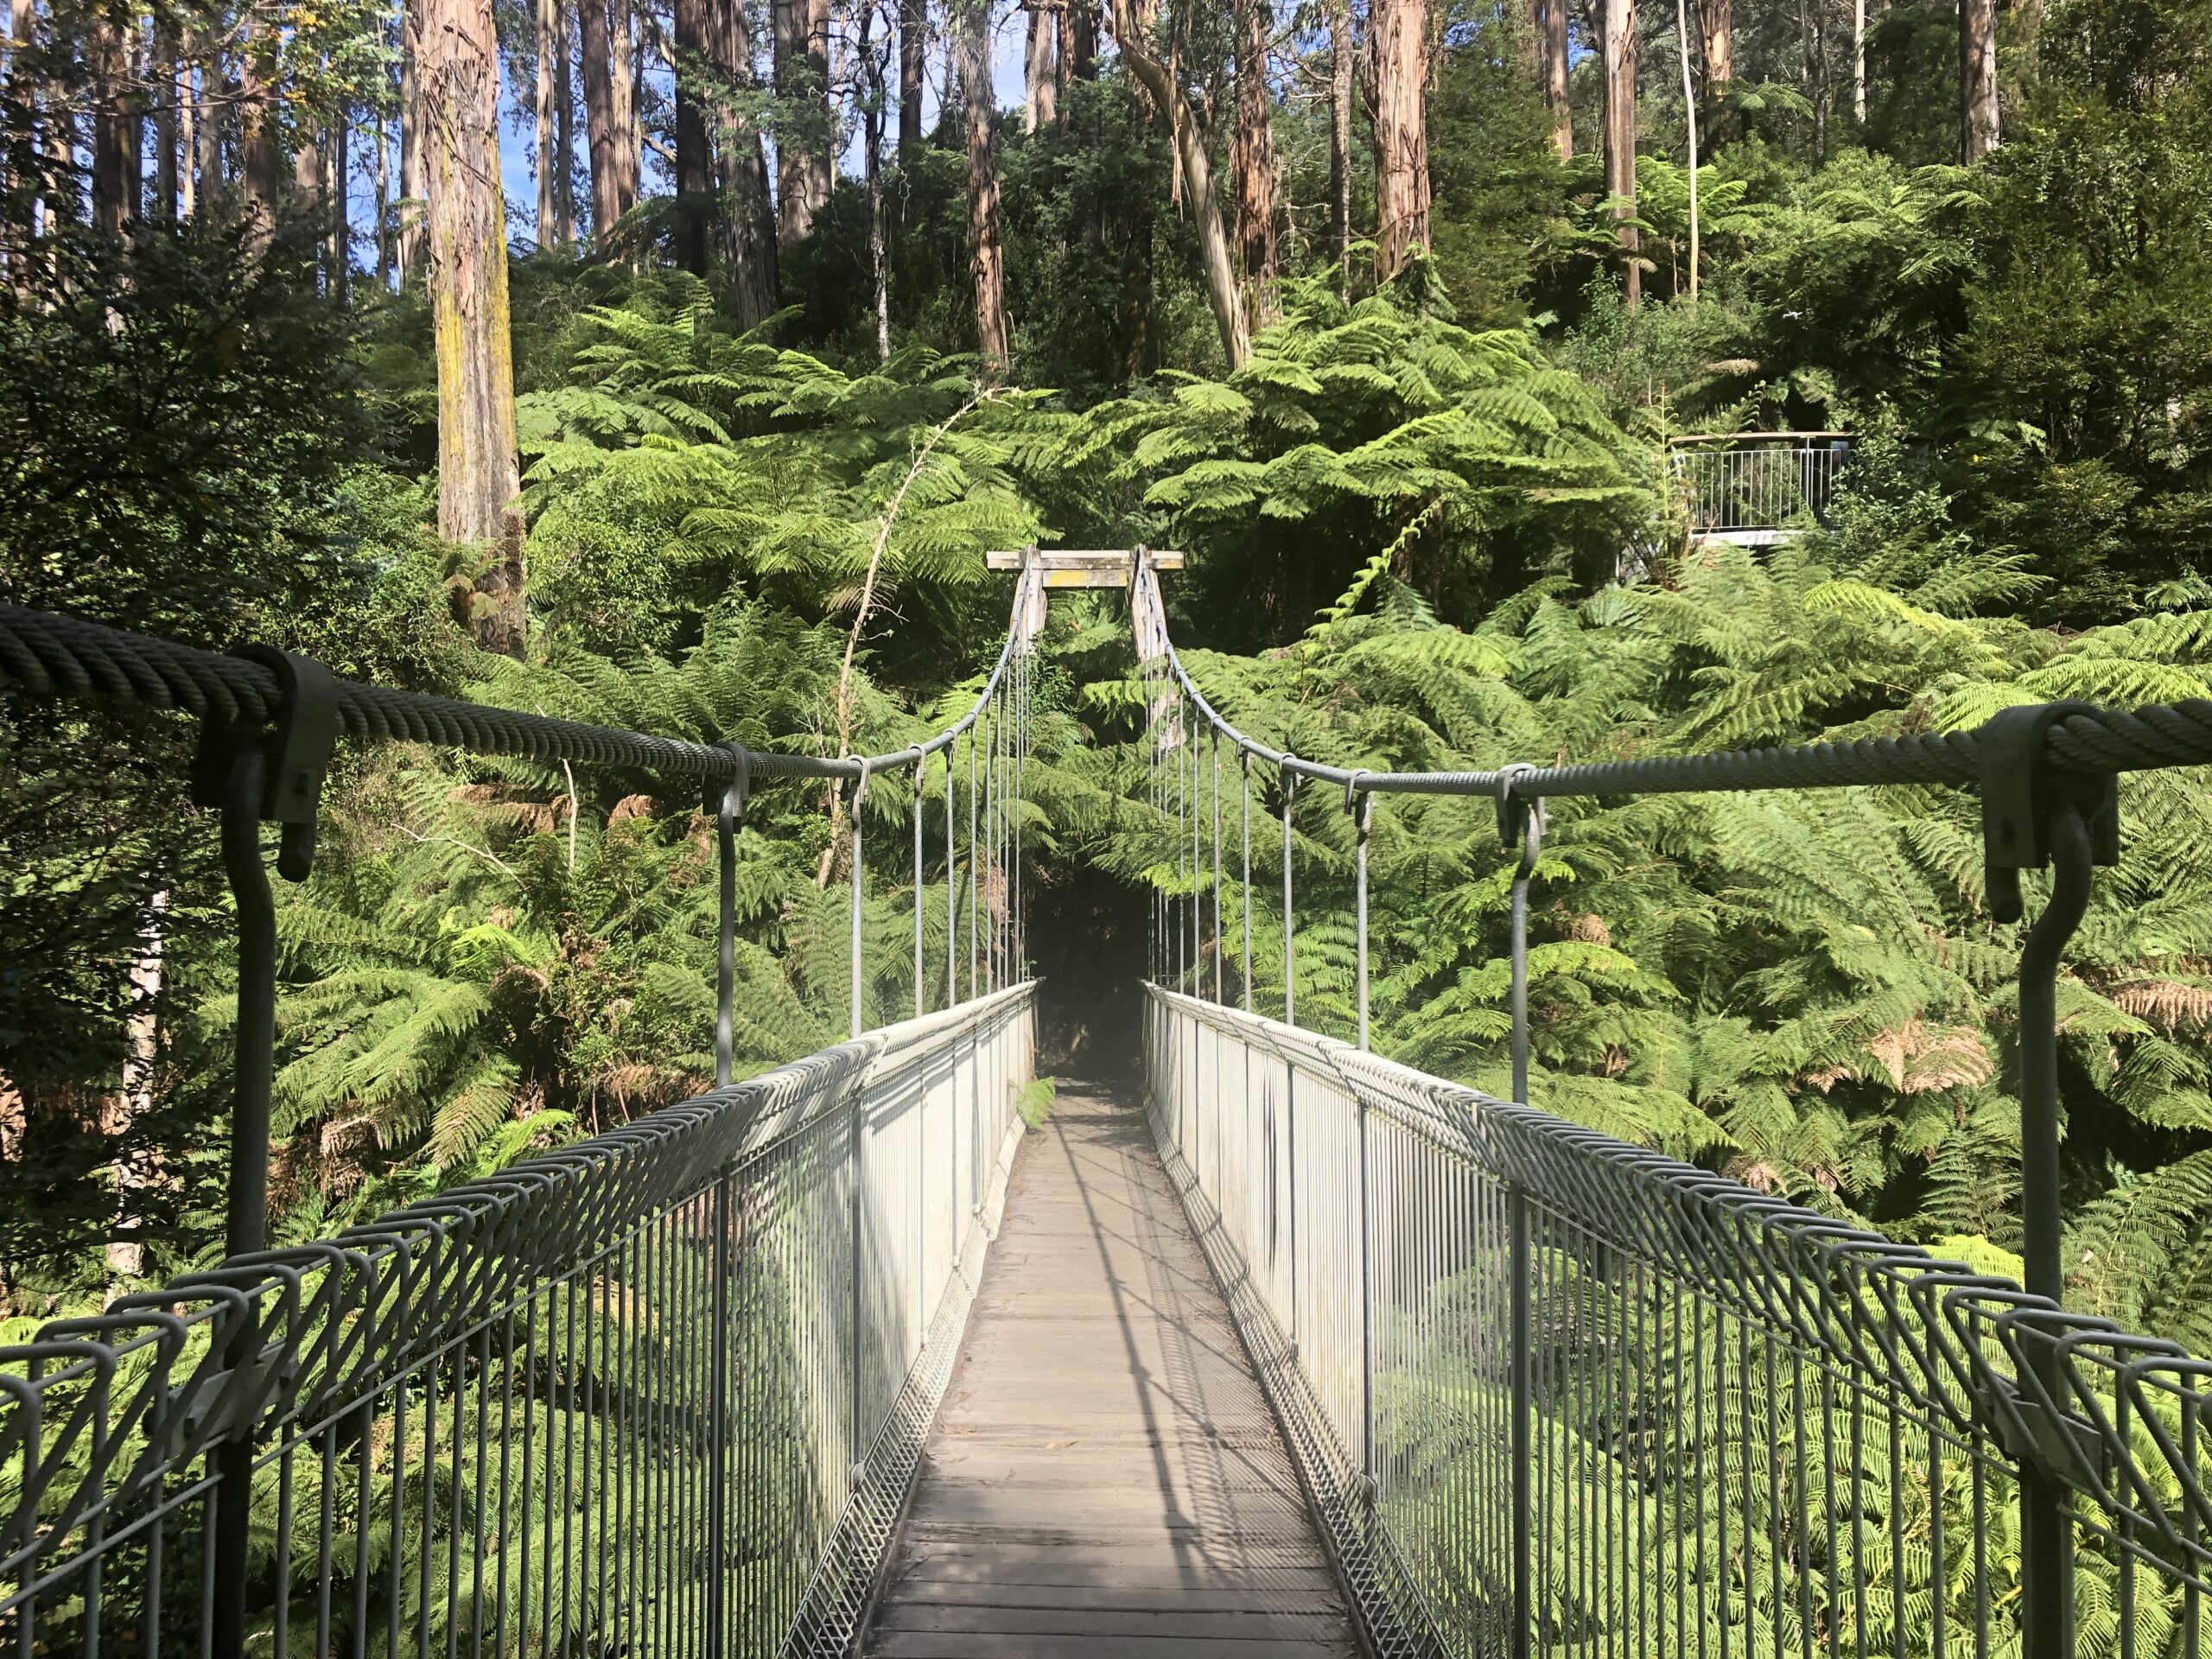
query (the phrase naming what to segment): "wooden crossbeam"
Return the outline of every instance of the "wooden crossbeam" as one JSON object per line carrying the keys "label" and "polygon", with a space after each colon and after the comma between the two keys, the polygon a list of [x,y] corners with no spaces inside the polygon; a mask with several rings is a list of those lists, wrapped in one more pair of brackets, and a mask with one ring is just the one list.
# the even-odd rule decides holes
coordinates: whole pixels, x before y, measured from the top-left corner
{"label": "wooden crossbeam", "polygon": [[[1127,549],[1033,549],[992,550],[987,553],[987,568],[995,570],[1018,570],[1033,563],[1040,569],[1043,586],[1048,589],[1080,588],[1118,588],[1128,586],[1134,550]],[[1144,555],[1154,570],[1181,570],[1185,556],[1178,550],[1147,549]]]}

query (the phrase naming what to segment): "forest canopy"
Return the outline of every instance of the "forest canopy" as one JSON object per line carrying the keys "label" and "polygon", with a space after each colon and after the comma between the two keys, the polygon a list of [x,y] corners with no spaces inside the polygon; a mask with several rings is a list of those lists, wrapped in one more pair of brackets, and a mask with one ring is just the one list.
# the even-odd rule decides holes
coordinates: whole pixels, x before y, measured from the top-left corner
{"label": "forest canopy", "polygon": [[[2203,3],[1823,0],[1316,0],[1001,6],[991,0],[427,0],[317,8],[18,0],[0,86],[0,599],[221,648],[265,641],[381,683],[677,736],[834,756],[894,748],[963,709],[996,653],[1009,594],[993,549],[1175,547],[1174,630],[1206,694],[1254,736],[1345,766],[1452,769],[1955,729],[2030,700],[2133,703],[2212,696],[2212,78]],[[1970,797],[1893,788],[1560,804],[1532,887],[1534,1103],[1824,1212],[1999,1265],[2020,1247],[2017,928],[1991,917]],[[271,1235],[308,1239],[696,1093],[714,1069],[712,821],[657,779],[399,746],[340,753],[312,879],[283,889]],[[236,981],[213,823],[185,804],[194,734],[177,721],[0,696],[0,1323],[82,1310],[219,1255]],[[2122,862],[2103,875],[2060,990],[2069,1296],[2079,1306],[2212,1351],[2212,796],[2195,772],[2125,780]],[[1489,803],[1389,798],[1374,825],[1376,1045],[1442,1076],[1505,1089],[1507,861]],[[1143,695],[1117,597],[1058,597],[1044,636],[1024,811],[1040,911],[1072,938],[1166,879],[1137,746]],[[868,1017],[912,1004],[905,867],[853,870],[831,791],[790,781],[761,787],[740,841],[739,1068],[757,1071],[843,1033],[849,884],[863,878]],[[1311,802],[1295,806],[1300,1018],[1340,1035],[1351,1027],[1350,822]],[[1051,1010],[1062,1066],[1116,1064],[1115,986],[1040,927],[1037,967],[1089,979]],[[1696,454],[1810,459],[1753,537],[1719,536]],[[1251,981],[1279,1008],[1280,915],[1255,906]],[[1262,795],[1255,877],[1280,878],[1281,797]],[[908,799],[887,787],[861,808],[895,829]]]}

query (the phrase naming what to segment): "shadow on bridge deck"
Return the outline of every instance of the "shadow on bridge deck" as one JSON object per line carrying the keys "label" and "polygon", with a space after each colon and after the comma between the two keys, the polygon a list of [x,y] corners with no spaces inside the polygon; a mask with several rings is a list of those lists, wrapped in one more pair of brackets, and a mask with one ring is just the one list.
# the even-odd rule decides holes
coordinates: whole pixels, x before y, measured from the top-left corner
{"label": "shadow on bridge deck", "polygon": [[1026,1137],[1012,1173],[1005,1214],[864,1651],[881,1657],[1023,1655],[1036,1659],[1316,1658],[1358,1651],[1344,1606],[1249,1362],[1136,1108],[1101,1094],[1068,1093],[1044,1132]]}

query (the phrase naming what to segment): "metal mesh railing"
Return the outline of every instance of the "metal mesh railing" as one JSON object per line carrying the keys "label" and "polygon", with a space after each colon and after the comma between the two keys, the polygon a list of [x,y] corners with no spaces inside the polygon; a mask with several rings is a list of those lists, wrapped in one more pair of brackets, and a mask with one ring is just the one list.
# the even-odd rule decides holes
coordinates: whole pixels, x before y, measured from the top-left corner
{"label": "metal mesh railing", "polygon": [[[102,1317],[51,1323],[0,1372],[0,1463],[10,1522],[0,1562],[0,1637],[24,1655],[216,1653],[213,1538],[230,1505],[250,1516],[241,1649],[261,1654],[751,1654],[845,1652],[945,1378],[998,1209],[1032,1057],[1031,993],[1026,985],[874,1033],[309,1246],[265,1252],[113,1304]],[[218,1478],[219,1453],[241,1440],[251,1448],[247,1481]]]}
{"label": "metal mesh railing", "polygon": [[[1149,801],[1168,839],[1155,870],[1147,1052],[1155,1122],[1378,1649],[1393,1651],[1856,1655],[2202,1656],[2202,1599],[2212,1587],[2212,1362],[2063,1307],[2056,992],[2061,955],[2085,912],[2094,868],[2119,860],[2117,772],[2212,763],[2212,702],[2109,709],[2077,702],[2015,707],[1973,730],[1623,761],[1407,774],[1328,766],[1272,747],[1230,726],[1199,692],[1173,647],[1156,575],[1138,559],[1130,598],[1147,711]],[[2024,1288],[1761,1196],[1734,1183],[1370,1057],[1369,851],[1376,799],[1405,793],[1491,796],[1510,852],[1510,1022],[1515,1098],[1528,1099],[1528,898],[1548,798],[1906,783],[1979,785],[1987,912],[1999,923],[2024,918],[2021,870],[2053,868],[2042,912],[2021,932],[2017,1048]],[[1306,783],[1329,784],[1353,819],[1349,1046],[1297,1029],[1295,804]],[[1252,761],[1273,770],[1282,840],[1280,1024],[1253,1015]],[[1224,890],[1241,880],[1242,948],[1224,935]]]}
{"label": "metal mesh railing", "polygon": [[1841,434],[1737,435],[1674,440],[1668,450],[1669,474],[1684,505],[1693,537],[1777,531],[1823,522],[1839,476],[1852,457],[1849,439]]}
{"label": "metal mesh railing", "polygon": [[[73,620],[0,606],[0,680],[29,692],[179,711],[200,722],[194,798],[218,810],[223,862],[236,903],[238,977],[225,1259],[220,1267],[41,1326],[28,1343],[0,1350],[0,1648],[22,1655],[541,1656],[842,1654],[849,1649],[950,1363],[995,1217],[1033,1046],[1021,911],[1022,790],[1042,582],[1024,567],[1004,647],[970,710],[927,741],[877,757],[778,754],[591,726],[336,679],[312,661],[259,648],[231,658]],[[283,824],[277,871],[296,882],[310,872],[325,771],[336,740],[410,740],[670,777],[702,793],[718,849],[715,1089],[695,1100],[312,1244],[265,1249],[278,959],[263,824]],[[850,1041],[740,1085],[734,1076],[736,836],[756,779],[836,779],[849,847]],[[914,1020],[864,1035],[863,825],[909,766]],[[936,827],[931,757],[941,755],[944,958],[925,961],[925,829]]]}
{"label": "metal mesh railing", "polygon": [[1147,1034],[1149,1105],[1157,1135],[1275,1404],[1378,1649],[1384,1653],[1916,1656],[2015,1654],[2027,1643],[2022,1471],[2054,1480],[2071,1534],[2080,1652],[2194,1657],[2203,1650],[2203,1598],[2212,1587],[2212,1448],[2206,1437],[2212,1365],[2093,1318],[2056,1315],[2013,1285],[1756,1193],[1732,1182],[1275,1021],[1151,987]]}

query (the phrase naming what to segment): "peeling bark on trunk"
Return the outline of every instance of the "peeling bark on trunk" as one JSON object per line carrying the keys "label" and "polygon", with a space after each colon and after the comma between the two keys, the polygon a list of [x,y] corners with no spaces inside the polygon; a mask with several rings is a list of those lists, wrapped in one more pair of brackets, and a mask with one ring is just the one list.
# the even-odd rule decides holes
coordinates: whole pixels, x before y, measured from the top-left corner
{"label": "peeling bark on trunk", "polygon": [[1376,94],[1374,128],[1376,159],[1378,275],[1386,281],[1402,270],[1415,248],[1427,249],[1431,198],[1427,153],[1424,95],[1427,79],[1426,9],[1422,0],[1373,0],[1370,10]]}
{"label": "peeling bark on trunk", "polygon": [[1637,77],[1637,60],[1635,0],[1604,0],[1605,169],[1608,195],[1622,202],[1615,213],[1622,221],[1618,235],[1623,251],[1624,298],[1631,308],[1640,303],[1641,284],[1638,233],[1632,224],[1636,193]]}
{"label": "peeling bark on trunk", "polygon": [[1269,0],[1237,0],[1236,124],[1231,155],[1231,169],[1237,192],[1237,237],[1247,286],[1249,315],[1255,327],[1272,319],[1277,266],[1277,163],[1271,132],[1272,98],[1266,73],[1274,15]]}
{"label": "peeling bark on trunk", "polygon": [[106,1139],[125,1144],[111,1169],[117,1192],[114,1221],[104,1258],[111,1277],[122,1281],[146,1276],[143,1195],[159,1177],[159,1161],[149,1147],[131,1143],[132,1129],[154,1109],[153,1077],[159,1054],[159,1010],[163,985],[166,918],[171,901],[166,888],[151,893],[139,915],[138,950],[130,966],[119,1089],[102,1113],[101,1132]]}
{"label": "peeling bark on trunk", "polygon": [[983,360],[982,378],[988,382],[1001,379],[1010,359],[1004,291],[1004,271],[998,182],[993,142],[996,114],[989,56],[989,0],[958,0],[963,6],[959,43],[962,95],[965,109],[969,169],[969,240],[979,349]]}
{"label": "peeling bark on trunk", "polygon": [[1960,0],[1961,133],[1961,151],[1963,162],[1970,166],[1982,160],[1999,145],[1999,110],[1995,39],[1994,0]]}
{"label": "peeling bark on trunk", "polygon": [[490,550],[491,560],[466,599],[469,624],[481,648],[519,658],[524,651],[523,524],[516,499],[519,489],[498,120],[499,65],[491,0],[421,0],[416,40],[426,155],[428,264],[436,362],[439,419],[439,532],[446,540]]}
{"label": "peeling bark on trunk", "polygon": [[877,13],[876,0],[862,0],[859,29],[859,48],[867,92],[862,124],[864,183],[868,205],[871,282],[879,361],[887,360],[891,353],[888,290],[888,260],[882,178],[882,150],[888,116],[887,54],[891,48],[888,16],[885,18],[887,35],[880,47],[873,35]]}
{"label": "peeling bark on trunk", "polygon": [[1351,219],[1351,154],[1355,67],[1355,51],[1349,0],[1331,0],[1328,18],[1332,57],[1331,91],[1331,200],[1332,244],[1339,270],[1339,280],[1348,292],[1353,235]]}
{"label": "peeling bark on trunk", "polygon": [[560,245],[556,183],[562,161],[556,153],[556,64],[561,45],[556,0],[536,0],[535,129],[537,173],[536,238],[541,249]]}
{"label": "peeling bark on trunk", "polygon": [[[777,248],[761,135],[755,122],[727,105],[721,112],[718,145],[724,194],[722,227],[731,303],[741,325],[754,327],[777,309],[779,277]],[[743,0],[715,0],[709,14],[710,54],[732,86],[747,90],[754,86],[753,53]]]}
{"label": "peeling bark on trunk", "polygon": [[709,0],[673,0],[673,28],[676,54],[677,257],[680,266],[703,278],[709,272],[714,198],[712,143],[701,72],[705,54]]}
{"label": "peeling bark on trunk", "polygon": [[1034,134],[1058,120],[1058,7],[1049,0],[1033,0],[1027,10],[1027,29],[1025,52],[1025,112],[1027,132]]}
{"label": "peeling bark on trunk", "polygon": [[[1702,41],[1703,91],[1709,100],[1724,92],[1733,78],[1732,38],[1733,0],[1696,0]],[[1732,124],[1725,111],[1715,108],[1705,134],[1710,145],[1716,148],[1730,136]]]}
{"label": "peeling bark on trunk", "polygon": [[116,236],[124,234],[137,218],[141,174],[138,137],[141,116],[134,87],[133,38],[113,17],[103,16],[93,27],[90,55],[93,100],[91,185],[93,226]]}
{"label": "peeling bark on trunk", "polygon": [[899,143],[901,153],[922,142],[928,24],[926,0],[899,0]]}
{"label": "peeling bark on trunk", "polygon": [[427,0],[404,0],[401,67],[400,118],[401,196],[397,236],[399,274],[403,285],[419,276],[422,269],[422,240],[425,190],[417,38],[420,31],[419,10]]}
{"label": "peeling bark on trunk", "polygon": [[1546,100],[1553,119],[1553,147],[1560,161],[1571,160],[1574,152],[1573,124],[1568,79],[1568,0],[1535,0],[1534,25],[1537,39],[1539,71]]}
{"label": "peeling bark on trunk", "polygon": [[1135,0],[1112,0],[1109,18],[1123,60],[1167,124],[1197,232],[1207,296],[1230,370],[1240,368],[1249,355],[1249,337],[1236,275],[1214,183],[1206,143],[1192,105],[1165,63],[1153,54]]}
{"label": "peeling bark on trunk", "polygon": [[830,0],[773,0],[775,87],[779,99],[785,105],[785,122],[779,133],[777,174],[778,233],[780,247],[787,250],[810,235],[816,216],[827,206],[831,191],[834,123],[830,104]]}

